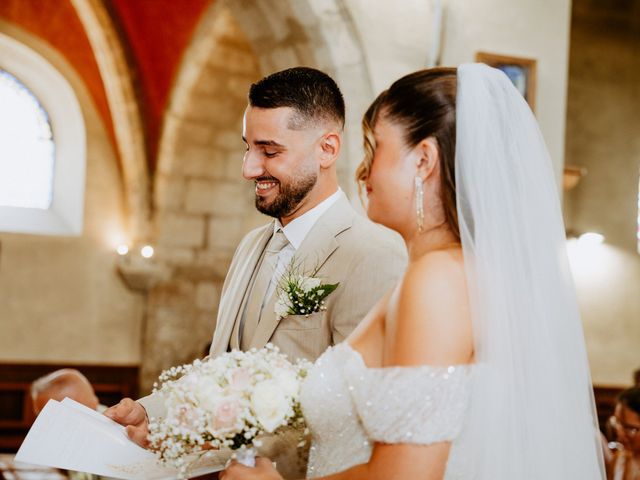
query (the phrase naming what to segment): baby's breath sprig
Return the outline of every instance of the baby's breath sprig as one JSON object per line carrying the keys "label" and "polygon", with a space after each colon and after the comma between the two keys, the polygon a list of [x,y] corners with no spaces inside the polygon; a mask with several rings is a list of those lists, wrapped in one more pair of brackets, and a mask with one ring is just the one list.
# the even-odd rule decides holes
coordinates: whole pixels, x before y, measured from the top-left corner
{"label": "baby's breath sprig", "polygon": [[303,315],[308,316],[312,314],[326,309],[324,299],[335,290],[339,287],[339,283],[332,284],[322,283],[322,280],[316,276],[318,272],[319,268],[317,267],[309,274],[302,273],[302,267],[301,263],[297,263],[294,257],[283,275],[277,288],[277,299],[275,307],[275,312],[278,318],[284,318],[290,315]]}

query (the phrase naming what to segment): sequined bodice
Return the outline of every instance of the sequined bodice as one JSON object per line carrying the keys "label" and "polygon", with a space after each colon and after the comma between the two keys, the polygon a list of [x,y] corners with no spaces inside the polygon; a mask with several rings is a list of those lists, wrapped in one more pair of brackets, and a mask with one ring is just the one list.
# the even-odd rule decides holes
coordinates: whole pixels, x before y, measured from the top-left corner
{"label": "sequined bodice", "polygon": [[345,342],[327,350],[317,361],[302,387],[301,400],[304,415],[311,432],[312,440],[307,477],[311,478],[335,473],[369,461],[374,442],[427,444],[443,441],[454,441],[447,468],[447,479],[458,478],[457,472],[458,455],[455,441],[462,428],[468,402],[472,366],[445,367],[400,367],[377,369],[367,368],[359,354]]}
{"label": "sequined bodice", "polygon": [[312,439],[307,475],[309,478],[331,474],[368,461],[371,453],[371,446],[354,406],[349,387],[343,368],[346,362],[354,362],[355,358],[348,348],[337,346],[329,349],[319,357],[302,387],[301,394],[301,402],[305,419],[311,431]]}

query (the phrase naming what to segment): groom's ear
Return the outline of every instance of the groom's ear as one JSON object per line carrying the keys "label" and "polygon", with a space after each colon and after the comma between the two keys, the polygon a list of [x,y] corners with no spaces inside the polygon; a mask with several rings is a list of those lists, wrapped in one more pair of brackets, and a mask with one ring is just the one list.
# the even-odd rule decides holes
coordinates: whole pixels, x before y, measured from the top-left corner
{"label": "groom's ear", "polygon": [[437,140],[433,137],[428,137],[419,143],[416,148],[419,156],[417,164],[417,175],[426,180],[439,170],[439,152],[437,144]]}
{"label": "groom's ear", "polygon": [[335,163],[339,156],[341,145],[341,136],[337,133],[333,132],[325,135],[320,141],[320,164],[322,168],[329,168]]}

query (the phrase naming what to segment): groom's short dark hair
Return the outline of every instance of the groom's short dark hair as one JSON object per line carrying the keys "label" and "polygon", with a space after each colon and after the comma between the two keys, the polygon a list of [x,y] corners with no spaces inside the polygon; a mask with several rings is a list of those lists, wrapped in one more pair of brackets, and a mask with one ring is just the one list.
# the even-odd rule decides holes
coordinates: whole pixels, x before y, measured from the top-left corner
{"label": "groom's short dark hair", "polygon": [[293,129],[301,129],[308,125],[309,121],[328,120],[336,121],[342,129],[345,121],[345,106],[343,97],[337,84],[330,76],[316,69],[305,67],[296,67],[274,73],[251,85],[249,93],[249,102],[251,106],[261,108],[270,108],[291,107],[297,112],[288,126]]}

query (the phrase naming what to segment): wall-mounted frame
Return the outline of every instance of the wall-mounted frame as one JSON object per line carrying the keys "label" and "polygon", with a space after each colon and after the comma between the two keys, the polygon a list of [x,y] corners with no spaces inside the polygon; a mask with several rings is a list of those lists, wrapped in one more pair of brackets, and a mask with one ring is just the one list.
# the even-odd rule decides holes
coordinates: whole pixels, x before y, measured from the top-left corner
{"label": "wall-mounted frame", "polygon": [[476,61],[493,67],[503,71],[522,94],[528,103],[531,109],[535,112],[536,74],[536,60],[527,58],[500,55],[486,52],[478,52],[476,55]]}

